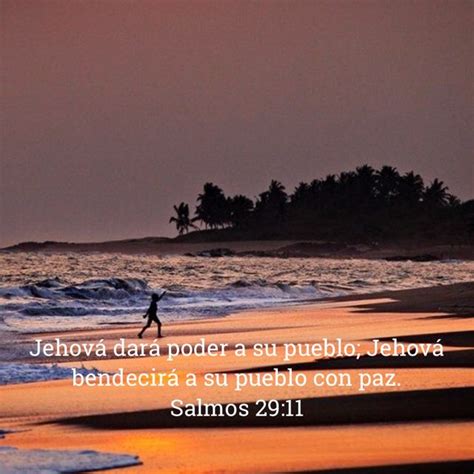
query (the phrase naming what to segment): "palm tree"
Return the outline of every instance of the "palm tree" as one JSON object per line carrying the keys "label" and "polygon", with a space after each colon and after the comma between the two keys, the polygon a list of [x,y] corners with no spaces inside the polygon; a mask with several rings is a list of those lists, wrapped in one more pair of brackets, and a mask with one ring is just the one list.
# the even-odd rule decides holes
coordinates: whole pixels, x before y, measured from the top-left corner
{"label": "palm tree", "polygon": [[247,197],[243,195],[237,195],[232,198],[228,198],[229,217],[231,224],[235,227],[242,227],[248,220],[250,216],[254,206],[253,201]]}
{"label": "palm tree", "polygon": [[334,211],[337,206],[338,200],[339,184],[336,175],[330,174],[317,186],[315,186],[315,192],[317,189],[317,194],[319,198],[318,207],[325,215],[330,214]]}
{"label": "palm tree", "polygon": [[357,175],[353,170],[348,172],[341,172],[338,177],[337,182],[337,207],[339,211],[343,210],[344,211],[351,210],[358,205],[357,196]]}
{"label": "palm tree", "polygon": [[356,168],[356,190],[357,194],[356,199],[356,204],[360,206],[366,206],[372,203],[375,196],[376,184],[376,174],[374,169],[370,165],[365,164]]}
{"label": "palm tree", "polygon": [[402,203],[403,206],[408,208],[414,206],[420,202],[423,195],[424,187],[423,180],[419,174],[416,174],[412,171],[402,176],[399,181],[398,192],[398,197]]}
{"label": "palm tree", "polygon": [[310,200],[311,190],[310,185],[304,182],[300,182],[293,193],[290,198],[291,205],[295,207],[302,207],[304,208],[309,207],[308,204]]}
{"label": "palm tree", "polygon": [[356,168],[357,180],[362,193],[366,196],[370,196],[374,191],[376,179],[376,174],[374,169],[370,165],[365,164]]}
{"label": "palm tree", "polygon": [[448,187],[444,186],[444,183],[436,178],[431,184],[430,186],[426,188],[423,194],[423,200],[425,204],[429,207],[433,208],[437,208],[445,206],[449,201]]}
{"label": "palm tree", "polygon": [[175,211],[176,216],[171,217],[169,221],[170,223],[174,222],[178,231],[179,235],[181,235],[188,232],[190,227],[197,228],[193,223],[193,219],[190,219],[189,212],[189,207],[187,203],[182,202],[178,205],[174,205],[173,207]]}
{"label": "palm tree", "polygon": [[448,194],[447,201],[448,206],[451,208],[456,208],[460,207],[461,203],[461,200],[456,196],[452,194]]}
{"label": "palm tree", "polygon": [[256,212],[262,213],[263,217],[271,220],[276,219],[281,219],[285,212],[285,208],[288,198],[285,188],[280,181],[272,180],[268,189],[268,190],[260,194],[256,206]]}
{"label": "palm tree", "polygon": [[383,205],[392,202],[397,193],[400,179],[400,176],[396,168],[389,166],[383,166],[377,173],[377,196]]}
{"label": "palm tree", "polygon": [[196,208],[196,219],[204,223],[206,227],[210,227],[212,229],[227,224],[229,220],[229,212],[227,200],[221,188],[211,183],[206,183],[203,189],[203,193],[199,194],[197,200],[199,204]]}

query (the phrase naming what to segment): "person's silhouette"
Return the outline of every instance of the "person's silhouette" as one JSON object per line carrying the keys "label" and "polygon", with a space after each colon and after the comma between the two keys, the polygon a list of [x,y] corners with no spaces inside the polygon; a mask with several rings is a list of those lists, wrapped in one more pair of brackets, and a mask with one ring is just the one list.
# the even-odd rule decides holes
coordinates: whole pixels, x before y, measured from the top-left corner
{"label": "person's silhouette", "polygon": [[149,307],[147,311],[144,315],[143,318],[149,317],[146,324],[139,333],[137,337],[142,338],[144,332],[151,326],[153,322],[156,322],[158,327],[158,338],[162,338],[161,329],[162,325],[160,321],[157,316],[157,304],[163,297],[166,293],[166,290],[160,295],[153,293],[151,297],[152,300]]}

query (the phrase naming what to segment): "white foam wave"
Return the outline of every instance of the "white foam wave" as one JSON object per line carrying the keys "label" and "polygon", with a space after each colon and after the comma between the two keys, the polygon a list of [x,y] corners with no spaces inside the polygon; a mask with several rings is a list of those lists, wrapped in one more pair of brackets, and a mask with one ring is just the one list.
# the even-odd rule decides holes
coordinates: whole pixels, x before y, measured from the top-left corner
{"label": "white foam wave", "polygon": [[137,465],[141,464],[138,457],[124,454],[106,453],[98,452],[90,450],[47,450],[37,449],[29,450],[6,446],[0,447],[0,462],[2,474],[14,474],[35,473],[48,474],[75,473],[117,468]]}
{"label": "white foam wave", "polygon": [[[53,380],[58,380],[68,378],[72,376],[72,369],[67,367],[62,367],[55,364],[38,364],[16,363],[0,363],[0,385],[35,382]],[[95,374],[99,373],[97,369],[88,369],[81,367],[76,370],[83,375],[91,373]]]}
{"label": "white foam wave", "polygon": [[[162,292],[161,288],[151,289],[145,281],[136,279],[114,279],[88,280],[73,286],[61,284],[59,279],[47,280],[47,286],[44,282],[13,288],[0,288],[0,296],[4,297],[0,307],[6,316],[14,314],[33,317],[106,316],[115,317],[145,311],[150,295],[153,291]],[[321,297],[330,292],[329,290],[319,290],[313,285],[298,286],[280,282],[272,284],[262,279],[258,280],[238,280],[220,288],[211,288],[203,290],[186,290],[176,286],[167,289],[167,295],[160,304],[160,310],[164,315],[175,316],[186,311],[194,316],[217,315],[224,308],[234,309],[244,308],[251,304],[259,306],[279,302]]]}

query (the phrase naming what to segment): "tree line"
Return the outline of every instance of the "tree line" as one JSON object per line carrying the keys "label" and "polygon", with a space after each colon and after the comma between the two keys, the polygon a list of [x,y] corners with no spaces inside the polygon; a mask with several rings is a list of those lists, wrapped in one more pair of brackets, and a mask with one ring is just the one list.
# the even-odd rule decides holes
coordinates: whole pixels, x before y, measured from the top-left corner
{"label": "tree line", "polygon": [[462,202],[448,190],[444,183],[437,178],[426,186],[422,177],[412,171],[402,174],[395,167],[387,166],[376,169],[364,164],[352,171],[347,171],[306,182],[301,182],[290,195],[282,183],[273,179],[268,188],[253,199],[243,195],[227,196],[220,187],[212,183],[204,184],[203,191],[198,195],[194,215],[190,215],[189,204],[182,202],[174,207],[175,215],[170,219],[181,235],[192,229],[210,229],[235,238],[317,238],[355,240],[422,237],[431,238],[450,235],[458,240],[473,235],[473,201]]}

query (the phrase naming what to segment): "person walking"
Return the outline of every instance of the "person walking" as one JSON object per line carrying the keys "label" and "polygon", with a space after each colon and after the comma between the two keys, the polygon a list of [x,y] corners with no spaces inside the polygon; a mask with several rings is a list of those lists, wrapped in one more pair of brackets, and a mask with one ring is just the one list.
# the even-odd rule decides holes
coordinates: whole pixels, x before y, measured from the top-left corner
{"label": "person walking", "polygon": [[166,293],[166,290],[160,295],[153,293],[151,296],[151,302],[149,307],[147,311],[142,318],[148,318],[147,322],[137,336],[141,339],[145,331],[151,326],[153,322],[157,323],[158,329],[158,338],[163,337],[161,333],[161,329],[162,325],[157,315],[157,303],[163,298]]}

